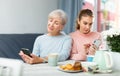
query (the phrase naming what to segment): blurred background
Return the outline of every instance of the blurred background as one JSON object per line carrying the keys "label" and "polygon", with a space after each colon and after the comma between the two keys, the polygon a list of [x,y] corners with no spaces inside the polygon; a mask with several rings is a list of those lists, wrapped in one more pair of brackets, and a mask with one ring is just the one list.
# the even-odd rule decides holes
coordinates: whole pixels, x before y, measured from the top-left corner
{"label": "blurred background", "polygon": [[75,20],[78,14],[81,9],[87,9],[85,8],[91,9],[94,13],[94,23],[92,29],[92,30],[96,31],[101,32],[105,30],[107,30],[111,28],[120,28],[120,4],[120,0],[0,0],[0,33],[37,33],[45,33],[48,31],[46,30],[47,24],[47,20],[48,14],[52,11],[56,9],[61,9],[65,11],[67,13],[68,17],[68,22],[65,27],[64,31],[67,33],[69,33],[75,30],[74,28],[75,26]]}

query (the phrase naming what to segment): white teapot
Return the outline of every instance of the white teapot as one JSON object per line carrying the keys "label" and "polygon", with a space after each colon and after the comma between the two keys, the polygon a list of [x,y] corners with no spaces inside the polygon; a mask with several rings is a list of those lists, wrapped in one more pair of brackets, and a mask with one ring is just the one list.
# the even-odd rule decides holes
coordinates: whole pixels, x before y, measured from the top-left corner
{"label": "white teapot", "polygon": [[105,50],[97,50],[95,54],[95,56],[93,60],[93,62],[97,63],[98,65],[99,70],[110,70],[112,68],[113,64],[112,55],[108,52]]}

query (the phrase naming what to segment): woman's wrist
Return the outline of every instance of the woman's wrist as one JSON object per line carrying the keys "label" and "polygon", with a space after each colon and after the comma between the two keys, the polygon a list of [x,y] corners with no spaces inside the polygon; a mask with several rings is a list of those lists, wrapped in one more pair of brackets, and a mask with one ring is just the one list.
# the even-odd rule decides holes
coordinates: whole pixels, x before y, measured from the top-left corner
{"label": "woman's wrist", "polygon": [[47,63],[48,61],[48,59],[43,57],[42,60],[43,63]]}

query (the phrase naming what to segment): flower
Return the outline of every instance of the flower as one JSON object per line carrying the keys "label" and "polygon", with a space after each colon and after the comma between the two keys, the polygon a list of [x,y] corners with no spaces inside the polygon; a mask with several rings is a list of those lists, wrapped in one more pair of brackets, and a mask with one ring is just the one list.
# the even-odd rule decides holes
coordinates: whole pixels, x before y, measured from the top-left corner
{"label": "flower", "polygon": [[103,38],[104,39],[107,41],[108,45],[111,50],[111,51],[120,52],[120,31],[116,29],[109,29],[111,30],[104,31],[102,32]]}

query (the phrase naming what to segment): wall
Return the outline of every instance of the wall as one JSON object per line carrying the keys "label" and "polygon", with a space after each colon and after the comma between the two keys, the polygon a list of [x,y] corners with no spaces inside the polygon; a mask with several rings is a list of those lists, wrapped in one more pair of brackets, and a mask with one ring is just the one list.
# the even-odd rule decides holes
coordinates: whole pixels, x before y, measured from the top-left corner
{"label": "wall", "polygon": [[46,31],[47,21],[47,17],[49,13],[50,12],[55,9],[57,8],[57,0],[0,0],[0,33],[45,33]]}

